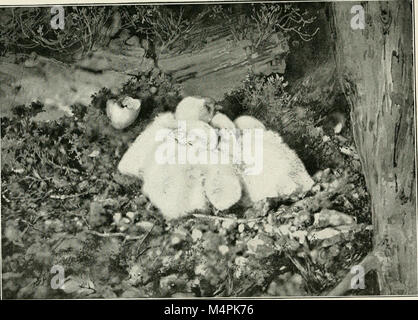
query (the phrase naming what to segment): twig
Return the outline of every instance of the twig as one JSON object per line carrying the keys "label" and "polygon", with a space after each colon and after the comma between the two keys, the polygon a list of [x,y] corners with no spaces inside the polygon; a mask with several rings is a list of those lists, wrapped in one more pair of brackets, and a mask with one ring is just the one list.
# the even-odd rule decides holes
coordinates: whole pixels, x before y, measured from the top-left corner
{"label": "twig", "polygon": [[50,198],[54,199],[65,200],[71,198],[73,198],[88,194],[91,192],[88,191],[86,192],[77,194],[69,195],[50,195]]}
{"label": "twig", "polygon": [[240,219],[228,217],[222,217],[210,215],[200,214],[193,214],[194,217],[199,218],[203,218],[213,220],[236,221],[234,222],[241,223],[247,223],[251,222],[258,221],[262,220],[262,217],[258,218],[246,219]]}
{"label": "twig", "polygon": [[[100,237],[106,238],[117,237],[122,237],[126,239],[124,240],[138,240],[143,238],[143,236],[133,236],[127,235],[123,233],[102,233],[92,230],[87,230],[88,233],[93,234]],[[147,236],[146,234],[144,238]]]}
{"label": "twig", "polygon": [[137,252],[138,256],[141,256],[147,249],[147,248],[142,251],[142,252],[138,254],[139,249],[141,248],[144,242],[149,235],[152,231],[155,225],[154,223],[152,226],[145,236],[143,237],[141,242],[139,243],[138,248],[136,252]]}
{"label": "twig", "polygon": [[[24,223],[29,227],[30,227],[35,230],[44,234],[46,234],[46,232],[42,230],[41,230],[34,226],[35,223],[37,222],[38,218],[36,218],[34,222],[34,223],[32,223],[24,219],[20,219],[20,221]],[[27,229],[26,228],[22,234],[22,236],[25,232],[26,234]]]}

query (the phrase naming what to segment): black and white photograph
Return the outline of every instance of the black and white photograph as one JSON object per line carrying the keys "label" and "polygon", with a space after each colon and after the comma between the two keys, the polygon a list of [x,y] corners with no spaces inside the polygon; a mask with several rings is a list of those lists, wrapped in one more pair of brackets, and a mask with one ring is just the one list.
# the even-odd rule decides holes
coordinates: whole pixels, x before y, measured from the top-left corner
{"label": "black and white photograph", "polygon": [[[415,0],[390,1],[254,2],[175,2],[18,4],[8,3],[0,6],[1,214],[1,298],[6,300],[59,299],[170,299],[164,313],[197,316],[175,305],[176,299],[211,299],[242,298],[261,299],[335,297],[417,297],[417,143],[415,27]],[[208,308],[221,314],[253,314],[252,305],[243,305],[236,309]]]}

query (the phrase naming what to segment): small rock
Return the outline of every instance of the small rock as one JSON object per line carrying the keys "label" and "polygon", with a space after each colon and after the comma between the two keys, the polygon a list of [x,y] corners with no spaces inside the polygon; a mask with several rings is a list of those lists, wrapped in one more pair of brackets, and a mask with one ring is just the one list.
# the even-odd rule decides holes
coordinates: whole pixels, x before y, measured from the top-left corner
{"label": "small rock", "polygon": [[278,232],[282,235],[284,236],[290,234],[290,230],[289,230],[291,226],[290,224],[283,224],[278,227]]}
{"label": "small rock", "polygon": [[134,221],[134,220],[137,215],[137,213],[135,212],[129,212],[125,215],[132,221]]}
{"label": "small rock", "polygon": [[224,245],[220,245],[218,248],[219,252],[223,255],[226,255],[229,251],[229,250],[228,246]]}
{"label": "small rock", "polygon": [[240,224],[238,227],[238,232],[240,233],[244,232],[245,228],[244,224]]}
{"label": "small rock", "polygon": [[299,227],[309,222],[311,217],[311,214],[306,210],[302,210],[296,213],[295,212],[295,217],[292,223],[293,225],[294,226]]}
{"label": "small rock", "polygon": [[140,45],[140,41],[138,37],[135,35],[131,37],[127,40],[126,39],[126,44],[130,46],[136,47]]}
{"label": "small rock", "polygon": [[307,235],[307,231],[305,230],[297,230],[291,234],[291,236],[299,241],[299,243],[303,245],[305,242],[306,237]]}
{"label": "small rock", "polygon": [[317,182],[321,180],[323,173],[323,172],[324,171],[320,170],[318,171],[314,174],[312,178],[313,178],[313,180]]}
{"label": "small rock", "polygon": [[341,132],[343,128],[344,124],[340,122],[340,123],[337,124],[333,129],[335,134],[337,134],[341,133]]}
{"label": "small rock", "polygon": [[88,156],[92,158],[94,158],[98,156],[99,156],[100,152],[99,150],[95,150],[88,155]]}
{"label": "small rock", "polygon": [[195,228],[192,232],[191,236],[194,242],[195,242],[200,239],[201,239],[203,234],[202,233],[200,230],[196,229]]}
{"label": "small rock", "polygon": [[25,60],[24,65],[24,66],[30,68],[35,67],[40,64],[38,63],[40,62],[36,53],[34,52],[32,52],[27,60]]}
{"label": "small rock", "polygon": [[265,226],[264,224],[264,231],[268,233],[272,233],[273,232],[273,228],[270,224],[266,224]]}
{"label": "small rock", "polygon": [[152,94],[156,94],[158,90],[157,88],[153,86],[153,87],[150,88],[150,93]]}
{"label": "small rock", "polygon": [[112,39],[109,43],[108,47],[109,51],[115,54],[120,54],[124,51],[126,50],[125,40],[124,40],[117,38],[116,39]]}
{"label": "small rock", "polygon": [[227,229],[225,230],[229,230],[235,227],[236,223],[235,221],[231,219],[232,220],[224,220],[222,223],[222,228]]}
{"label": "small rock", "polygon": [[345,143],[347,142],[347,138],[344,137],[340,135],[336,135],[335,138],[341,143]]}
{"label": "small rock", "polygon": [[130,31],[128,29],[124,29],[120,32],[119,36],[119,40],[120,39],[125,41],[129,39],[131,35],[130,36]]}
{"label": "small rock", "polygon": [[125,217],[121,219],[121,222],[125,224],[129,224],[131,221],[131,220]]}
{"label": "small rock", "polygon": [[333,226],[350,225],[356,223],[355,219],[353,217],[335,210],[326,209],[322,209],[319,213],[315,213],[314,216],[314,224],[312,224],[316,227],[324,227]]}
{"label": "small rock", "polygon": [[248,252],[256,255],[261,258],[263,257],[267,257],[274,253],[275,251],[273,247],[273,240],[265,235],[260,234],[255,237],[247,242]]}
{"label": "small rock", "polygon": [[153,228],[154,224],[152,222],[146,221],[139,221],[141,222],[137,222],[135,225],[139,227],[147,232],[148,232]]}
{"label": "small rock", "polygon": [[175,236],[171,238],[171,244],[174,245],[178,244],[182,241],[181,240],[179,237]]}
{"label": "small rock", "polygon": [[120,224],[119,223],[122,217],[121,213],[117,212],[119,213],[115,213],[113,216],[113,219],[116,224]]}
{"label": "small rock", "polygon": [[308,240],[311,241],[318,241],[325,240],[337,237],[341,234],[341,231],[339,231],[333,228],[326,228],[319,231],[313,231],[308,234]]}

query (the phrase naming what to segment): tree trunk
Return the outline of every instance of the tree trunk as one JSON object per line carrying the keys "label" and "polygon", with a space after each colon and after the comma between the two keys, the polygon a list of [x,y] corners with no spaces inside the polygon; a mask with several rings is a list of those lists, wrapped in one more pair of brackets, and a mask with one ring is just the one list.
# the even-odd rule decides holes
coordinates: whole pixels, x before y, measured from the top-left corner
{"label": "tree trunk", "polygon": [[350,22],[355,15],[349,11],[355,3],[334,3],[331,7],[331,28],[335,42],[334,50],[337,68],[342,87],[351,108],[351,117],[356,145],[359,152],[368,190],[371,195],[375,253],[378,260],[377,269],[379,280],[380,293],[394,295],[417,294],[417,250],[416,217],[416,175],[415,156],[416,152],[415,139],[416,128],[414,110],[414,82],[412,20],[412,6],[409,0],[385,2],[361,2],[365,15],[365,29],[352,29]]}

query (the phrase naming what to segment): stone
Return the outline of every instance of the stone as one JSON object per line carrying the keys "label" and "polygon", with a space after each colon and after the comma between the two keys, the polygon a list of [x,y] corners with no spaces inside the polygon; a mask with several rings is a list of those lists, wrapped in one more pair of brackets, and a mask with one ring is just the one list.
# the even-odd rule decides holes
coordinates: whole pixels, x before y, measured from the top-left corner
{"label": "stone", "polygon": [[131,35],[129,30],[128,29],[124,29],[120,32],[119,36],[119,40],[120,39],[124,41],[128,40],[129,39]]}
{"label": "stone", "polygon": [[140,228],[147,232],[148,232],[153,228],[154,224],[154,223],[147,221],[139,221],[141,222],[137,222],[135,225]]}
{"label": "stone", "polygon": [[38,58],[37,54],[34,52],[32,52],[29,57],[29,58],[25,60],[24,65],[24,66],[28,68],[32,68],[38,66],[40,64],[40,60]]}
{"label": "stone", "polygon": [[357,223],[353,217],[335,210],[327,209],[323,209],[319,212],[314,214],[314,224],[312,224],[316,227],[326,227],[330,226],[334,227],[344,225],[349,225]]}
{"label": "stone", "polygon": [[90,56],[83,59],[76,63],[76,66],[83,69],[94,72],[101,72],[112,69],[109,63],[109,61],[103,56],[94,54]]}
{"label": "stone", "polygon": [[139,38],[135,35],[131,37],[127,40],[126,39],[126,44],[130,46],[136,47],[140,46],[140,42]]}
{"label": "stone", "polygon": [[333,239],[335,243],[340,239],[341,231],[337,230],[333,228],[324,228],[326,229],[318,230],[320,231],[316,230],[310,232],[307,237],[310,242],[313,242],[327,240]]}

